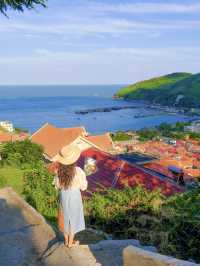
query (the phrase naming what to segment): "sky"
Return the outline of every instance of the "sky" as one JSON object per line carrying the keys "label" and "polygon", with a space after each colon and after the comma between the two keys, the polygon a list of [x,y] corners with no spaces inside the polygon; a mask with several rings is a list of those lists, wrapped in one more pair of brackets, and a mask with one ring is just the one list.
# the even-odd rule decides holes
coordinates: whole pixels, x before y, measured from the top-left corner
{"label": "sky", "polygon": [[196,73],[200,72],[200,0],[158,0],[146,0],[142,1],[136,0],[49,0],[46,8],[38,7],[34,10],[20,13],[8,11],[9,19],[0,14],[0,84],[32,84],[126,84],[160,75],[176,72],[189,72]]}

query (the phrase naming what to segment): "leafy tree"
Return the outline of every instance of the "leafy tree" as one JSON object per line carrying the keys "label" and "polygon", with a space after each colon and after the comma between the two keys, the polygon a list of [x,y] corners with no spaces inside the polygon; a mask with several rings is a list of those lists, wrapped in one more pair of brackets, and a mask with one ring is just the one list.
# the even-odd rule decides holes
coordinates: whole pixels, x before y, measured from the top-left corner
{"label": "leafy tree", "polygon": [[181,122],[177,122],[175,125],[174,129],[179,132],[183,132],[184,130],[184,126],[188,124],[188,123]]}
{"label": "leafy tree", "polygon": [[23,9],[33,9],[36,5],[40,5],[45,7],[46,0],[0,0],[0,12],[6,15],[7,11],[10,9],[11,9],[22,12],[25,10]]}
{"label": "leafy tree", "polygon": [[144,130],[140,130],[137,132],[139,136],[139,140],[142,141],[146,141],[155,139],[159,137],[160,135],[159,131],[155,129],[142,129]]}
{"label": "leafy tree", "polygon": [[158,128],[159,130],[164,131],[170,131],[172,128],[170,124],[164,122],[162,123],[158,126]]}
{"label": "leafy tree", "polygon": [[12,165],[16,165],[21,167],[25,164],[33,165],[42,160],[43,156],[43,151],[42,147],[34,143],[33,144],[30,140],[26,140],[24,141],[9,142],[5,143],[1,149],[1,151],[2,163]]}
{"label": "leafy tree", "polygon": [[28,133],[29,131],[27,129],[21,128],[16,127],[15,129],[15,133],[19,133],[23,132]]}
{"label": "leafy tree", "polygon": [[196,140],[200,140],[200,133],[196,132],[190,132],[189,134],[190,138]]}

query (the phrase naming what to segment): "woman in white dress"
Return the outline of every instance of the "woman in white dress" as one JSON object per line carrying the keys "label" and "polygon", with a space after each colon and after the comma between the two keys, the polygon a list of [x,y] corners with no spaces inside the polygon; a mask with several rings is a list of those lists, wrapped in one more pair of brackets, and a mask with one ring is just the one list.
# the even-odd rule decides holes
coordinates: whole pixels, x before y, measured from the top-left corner
{"label": "woman in white dress", "polygon": [[58,224],[59,228],[64,234],[65,241],[65,245],[70,248],[78,244],[78,241],[74,241],[74,237],[76,233],[85,229],[85,223],[83,209],[82,199],[80,191],[81,190],[83,191],[87,189],[87,183],[86,176],[83,170],[75,165],[80,156],[80,150],[77,146],[73,145],[69,145],[61,150],[57,156],[56,161],[58,162],[57,175],[54,179],[54,184],[60,191],[60,199],[58,220]]}

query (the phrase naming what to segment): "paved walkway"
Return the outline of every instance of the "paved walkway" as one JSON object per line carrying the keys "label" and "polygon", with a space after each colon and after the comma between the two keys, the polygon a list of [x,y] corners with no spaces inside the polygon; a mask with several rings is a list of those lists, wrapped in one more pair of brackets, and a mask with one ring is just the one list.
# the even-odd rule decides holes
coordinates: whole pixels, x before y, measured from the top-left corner
{"label": "paved walkway", "polygon": [[[122,266],[122,252],[123,248],[131,244],[140,247],[139,242],[135,240],[128,240],[116,241],[108,240],[102,241],[97,244],[89,245],[84,245],[68,250],[61,241],[59,243],[55,233],[52,229],[46,222],[42,216],[37,212],[10,188],[0,189],[0,211],[1,215],[0,224],[0,265],[5,266],[23,265],[34,266],[42,265],[57,266],[95,266],[99,265],[106,266]],[[148,246],[147,250],[152,250]]]}
{"label": "paved walkway", "polygon": [[[0,265],[5,266],[122,266],[122,252],[124,248],[130,245],[142,248],[140,251],[144,250],[156,252],[156,248],[148,246],[141,246],[137,240],[104,240],[96,244],[86,245],[80,245],[79,247],[68,249],[64,246],[63,241],[59,242],[53,229],[49,226],[41,215],[37,212],[10,188],[0,189]],[[166,258],[173,262],[169,265],[192,265],[187,263],[189,262],[180,261],[175,264],[174,259],[170,257]],[[155,256],[151,252],[151,256]],[[134,265],[138,265],[136,261]]]}

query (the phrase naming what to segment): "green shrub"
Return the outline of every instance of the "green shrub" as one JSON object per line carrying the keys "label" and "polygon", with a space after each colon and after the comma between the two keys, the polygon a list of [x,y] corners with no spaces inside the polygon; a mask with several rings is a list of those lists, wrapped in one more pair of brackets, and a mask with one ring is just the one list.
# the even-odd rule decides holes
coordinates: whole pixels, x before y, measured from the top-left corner
{"label": "green shrub", "polygon": [[152,140],[158,138],[160,136],[160,132],[158,130],[154,129],[144,129],[137,131],[137,132],[139,136],[139,140],[143,142],[150,140]]}
{"label": "green shrub", "polygon": [[16,127],[14,130],[15,130],[15,133],[22,133],[23,132],[28,133],[29,131],[27,129],[21,128]]}
{"label": "green shrub", "polygon": [[133,189],[129,188],[122,191],[114,190],[110,190],[105,195],[95,194],[89,200],[85,202],[85,212],[87,224],[94,228],[101,229],[108,233],[110,233],[116,238],[134,238],[139,239],[142,243],[156,246],[160,252],[178,257],[176,258],[193,259],[200,263],[200,254],[199,250],[200,242],[200,189],[198,189],[183,193],[170,198],[164,198],[158,191],[148,192],[139,186]]}
{"label": "green shrub", "polygon": [[186,259],[191,258],[196,260],[200,263],[200,254],[199,250],[200,244],[200,188],[169,198],[167,202],[162,209],[162,218],[161,223],[163,228],[168,234],[168,243],[162,247],[162,251],[176,256],[180,258]]}
{"label": "green shrub", "polygon": [[48,171],[43,163],[44,162],[39,162],[32,170],[28,170],[24,175],[24,188],[23,193],[27,201],[28,202],[50,221],[55,222],[56,216],[57,218],[58,200],[58,194],[55,188],[52,184],[53,180],[53,177]]}
{"label": "green shrub", "polygon": [[189,135],[190,138],[194,140],[200,140],[200,133],[194,132],[190,132]]}
{"label": "green shrub", "polygon": [[138,237],[136,232],[131,232],[133,225],[137,225],[136,221],[139,215],[143,215],[145,214],[151,216],[159,211],[160,206],[164,198],[158,191],[148,192],[140,186],[134,188],[127,188],[124,190],[109,189],[105,195],[95,193],[91,199],[85,201],[85,211],[87,222],[90,226],[100,228],[104,230],[108,233],[112,233],[118,238],[127,238]]}
{"label": "green shrub", "polygon": [[33,144],[30,140],[26,140],[24,141],[8,142],[3,145],[1,149],[2,164],[6,164],[11,165],[21,166],[25,164],[29,164],[32,165],[37,164],[38,161],[42,160],[43,156],[43,151],[42,147],[34,143]]}

